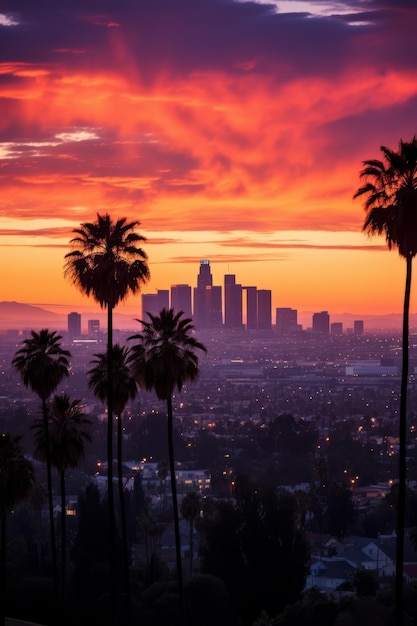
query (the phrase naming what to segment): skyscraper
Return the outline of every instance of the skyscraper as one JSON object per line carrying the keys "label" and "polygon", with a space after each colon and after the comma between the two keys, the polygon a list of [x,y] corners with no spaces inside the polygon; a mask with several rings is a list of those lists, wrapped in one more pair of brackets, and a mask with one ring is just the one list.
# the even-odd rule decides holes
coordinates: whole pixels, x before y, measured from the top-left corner
{"label": "skyscraper", "polygon": [[253,286],[249,286],[241,288],[246,291],[246,329],[251,330],[257,329],[258,325],[258,311],[257,292],[257,288]]}
{"label": "skyscraper", "polygon": [[70,340],[81,337],[81,314],[75,312],[71,312],[68,316],[68,335]]}
{"label": "skyscraper", "polygon": [[330,317],[327,311],[318,312],[313,314],[312,321],[312,327],[313,331],[318,332],[325,333],[329,333],[330,323]]}
{"label": "skyscraper", "polygon": [[206,294],[206,300],[207,316],[206,320],[207,324],[207,328],[220,328],[223,322],[222,309],[222,286],[207,286],[205,290]]}
{"label": "skyscraper", "polygon": [[157,294],[142,294],[142,318],[144,321],[148,321],[148,316],[146,315],[148,312],[154,315],[159,315],[160,311],[164,308],[169,310],[169,290],[157,290]]}
{"label": "skyscraper", "polygon": [[353,331],[355,335],[363,335],[364,333],[364,324],[363,320],[354,320],[354,322]]}
{"label": "skyscraper", "polygon": [[226,328],[242,328],[242,284],[236,284],[236,279],[235,275],[228,274],[224,276],[225,308],[225,312],[224,319]]}
{"label": "skyscraper", "polygon": [[193,321],[197,328],[206,328],[209,326],[207,316],[208,314],[206,298],[206,288],[212,286],[213,282],[210,266],[210,260],[201,260],[199,273],[197,279],[197,286],[194,290],[193,295]]}
{"label": "skyscraper", "polygon": [[297,310],[291,308],[284,307],[280,308],[276,308],[276,329],[278,334],[289,334],[297,331],[298,327],[298,314]]}
{"label": "skyscraper", "polygon": [[343,335],[343,323],[341,322],[335,322],[330,325],[330,329],[331,335],[335,335],[339,336]]}
{"label": "skyscraper", "polygon": [[260,330],[271,330],[272,322],[271,315],[272,317],[272,295],[271,290],[262,289],[257,291],[257,328]]}
{"label": "skyscraper", "polygon": [[171,285],[171,307],[175,313],[182,311],[187,318],[192,318],[191,301],[191,286],[184,284]]}
{"label": "skyscraper", "polygon": [[88,335],[93,337],[97,337],[100,331],[100,321],[96,319],[92,319],[88,320]]}

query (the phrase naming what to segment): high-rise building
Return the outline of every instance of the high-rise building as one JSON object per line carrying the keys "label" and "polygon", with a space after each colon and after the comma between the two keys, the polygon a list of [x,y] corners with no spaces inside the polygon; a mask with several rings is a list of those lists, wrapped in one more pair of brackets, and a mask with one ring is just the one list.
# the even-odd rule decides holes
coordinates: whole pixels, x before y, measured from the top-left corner
{"label": "high-rise building", "polygon": [[364,333],[364,324],[363,320],[354,320],[354,322],[353,331],[355,335],[363,335]]}
{"label": "high-rise building", "polygon": [[330,323],[330,317],[327,311],[318,312],[313,314],[312,321],[312,327],[313,331],[318,332],[325,333],[329,333]]}
{"label": "high-rise building", "polygon": [[332,322],[330,326],[330,331],[331,335],[333,335],[338,336],[343,335],[343,323],[341,322]]}
{"label": "high-rise building", "polygon": [[290,334],[296,332],[298,328],[298,314],[297,310],[291,308],[285,307],[276,308],[276,329],[278,334]]}
{"label": "high-rise building", "polygon": [[154,315],[158,315],[162,309],[169,309],[169,290],[157,290],[157,294],[142,294],[142,318],[144,321],[148,321],[148,316],[146,315],[148,312]]}
{"label": "high-rise building", "polygon": [[68,316],[68,335],[70,340],[81,337],[81,314],[75,312],[71,312]]}
{"label": "high-rise building", "polygon": [[100,321],[96,319],[91,319],[89,320],[88,321],[88,335],[93,337],[97,337],[99,335],[100,329]]}
{"label": "high-rise building", "polygon": [[175,313],[182,311],[185,317],[190,318],[192,317],[191,300],[191,286],[184,284],[171,285],[171,307]]}
{"label": "high-rise building", "polygon": [[224,308],[225,312],[224,317],[224,324],[226,328],[242,328],[242,285],[236,283],[236,279],[235,275],[228,274],[224,276]]}
{"label": "high-rise building", "polygon": [[207,324],[207,328],[220,328],[223,322],[222,309],[222,286],[207,286],[205,292],[206,290],[206,300],[207,316],[206,320]]}
{"label": "high-rise building", "polygon": [[257,329],[258,325],[258,311],[257,292],[257,288],[253,286],[242,287],[246,292],[246,326],[247,330],[252,330]]}
{"label": "high-rise building", "polygon": [[271,330],[272,324],[272,295],[271,290],[262,289],[257,291],[257,328],[260,330]]}
{"label": "high-rise building", "polygon": [[194,290],[193,295],[193,321],[197,328],[206,328],[208,327],[206,295],[206,288],[212,286],[213,282],[210,266],[210,260],[201,260],[199,273],[197,279],[197,286]]}

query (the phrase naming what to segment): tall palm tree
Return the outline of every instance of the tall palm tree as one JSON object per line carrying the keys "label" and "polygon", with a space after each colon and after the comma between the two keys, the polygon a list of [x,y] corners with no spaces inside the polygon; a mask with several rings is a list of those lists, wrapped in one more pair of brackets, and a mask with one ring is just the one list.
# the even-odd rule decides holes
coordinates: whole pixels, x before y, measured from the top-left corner
{"label": "tall palm tree", "polygon": [[402,347],[402,366],[399,429],[399,491],[397,517],[396,575],[395,580],[396,618],[397,626],[403,623],[403,584],[404,538],[406,484],[406,441],[407,395],[409,360],[409,309],[412,273],[412,261],[417,253],[417,139],[415,135],[409,143],[400,140],[397,152],[381,145],[383,160],[373,159],[364,161],[360,176],[365,182],[357,191],[353,197],[365,196],[366,216],[362,230],[371,235],[384,235],[389,249],[397,248],[399,253],[406,260],[406,275],[403,310]]}
{"label": "tall palm tree", "polygon": [[174,456],[173,437],[173,416],[172,399],[175,388],[180,392],[185,382],[195,380],[199,373],[198,350],[206,352],[206,347],[192,336],[193,327],[191,319],[183,317],[183,311],[175,313],[173,309],[162,309],[159,315],[153,315],[148,312],[149,321],[136,320],[142,324],[142,332],[130,338],[139,342],[131,347],[131,361],[134,375],[139,384],[148,390],[154,389],[159,399],[167,401],[167,416],[169,460],[174,519],[177,573],[182,614],[184,625],[186,620],[181,559],[181,552]]}
{"label": "tall palm tree", "polygon": [[41,398],[42,406],[43,426],[45,431],[47,480],[51,545],[54,585],[58,585],[58,574],[52,488],[51,460],[49,453],[49,435],[47,401],[60,383],[69,373],[69,364],[70,352],[62,348],[59,341],[63,338],[54,331],[51,332],[47,329],[43,329],[38,333],[31,330],[31,336],[23,341],[23,345],[16,353],[11,365],[19,372],[23,384],[33,390]]}
{"label": "tall palm tree", "polygon": [[97,214],[97,221],[83,223],[74,231],[75,237],[69,241],[72,249],[65,257],[65,275],[86,295],[92,295],[102,308],[107,309],[107,353],[108,372],[107,417],[108,503],[109,527],[109,557],[111,576],[111,588],[114,600],[116,592],[115,514],[114,509],[113,470],[113,387],[112,380],[113,372],[112,361],[113,331],[113,311],[117,304],[122,301],[131,293],[137,293],[150,276],[146,254],[138,245],[146,239],[134,230],[140,225],[138,221],[128,222],[126,218],[121,218],[114,222],[108,214],[103,215]]}
{"label": "tall palm tree", "polygon": [[[76,467],[85,454],[85,445],[92,440],[87,429],[91,422],[85,416],[80,400],[71,400],[67,394],[54,396],[48,407],[49,437],[49,453],[51,465],[57,469],[60,477],[61,499],[61,593],[63,598],[65,594],[66,566],[66,504],[65,473],[67,469]],[[42,420],[38,420],[33,423],[34,435],[34,455],[38,460],[45,461],[47,454],[47,442]]]}
{"label": "tall palm tree", "polygon": [[[112,378],[113,388],[113,407],[117,420],[117,456],[118,478],[123,556],[127,597],[130,604],[129,557],[123,478],[123,465],[122,446],[123,438],[122,415],[129,400],[133,400],[137,393],[137,384],[128,362],[129,350],[115,343],[112,353],[113,374]],[[88,385],[96,397],[103,402],[107,401],[108,391],[108,352],[96,354],[91,363],[94,367],[88,372]]]}
{"label": "tall palm tree", "polygon": [[33,464],[24,456],[20,443],[21,437],[13,437],[8,433],[2,433],[0,436],[0,626],[4,626],[5,622],[5,592],[6,570],[6,522],[7,514],[12,511],[15,505],[29,496],[31,490],[35,480]]}
{"label": "tall palm tree", "polygon": [[189,570],[189,577],[192,578],[192,572],[194,549],[194,523],[200,513],[202,506],[201,495],[195,491],[191,491],[182,499],[180,509],[181,515],[189,524],[189,549],[190,553]]}

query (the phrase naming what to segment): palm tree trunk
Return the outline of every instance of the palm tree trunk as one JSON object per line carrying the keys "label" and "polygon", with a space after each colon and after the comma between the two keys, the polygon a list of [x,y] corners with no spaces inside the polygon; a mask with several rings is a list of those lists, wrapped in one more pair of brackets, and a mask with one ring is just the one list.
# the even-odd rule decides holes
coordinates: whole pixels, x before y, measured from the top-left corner
{"label": "palm tree trunk", "polygon": [[116,532],[114,502],[113,473],[113,352],[112,348],[113,344],[113,308],[109,304],[107,307],[107,362],[108,366],[107,377],[108,384],[107,397],[107,452],[108,474],[107,489],[108,487],[108,513],[109,535],[109,556],[110,578],[110,590],[113,606],[113,611],[116,612],[117,600],[118,596],[117,585],[116,556]]}
{"label": "palm tree trunk", "polygon": [[65,596],[66,565],[66,504],[65,481],[65,474],[64,470],[60,470],[61,494],[61,595],[62,605],[64,608]]}
{"label": "palm tree trunk", "polygon": [[404,547],[405,514],[406,494],[406,447],[407,425],[407,396],[409,361],[409,309],[412,273],[412,258],[410,255],[406,257],[406,280],[404,297],[403,318],[402,343],[402,363],[399,430],[398,503],[396,535],[397,533],[396,551],[395,596],[395,604],[396,626],[402,626],[404,621],[403,610],[403,581]]}
{"label": "palm tree trunk", "polygon": [[117,416],[117,454],[118,476],[118,483],[120,507],[121,528],[122,540],[123,562],[123,566],[125,578],[125,585],[128,610],[130,608],[131,599],[130,588],[129,563],[129,555],[126,520],[126,511],[123,484],[122,461],[122,439],[123,435],[122,428],[122,416],[121,413]]}
{"label": "palm tree trunk", "polygon": [[6,513],[2,511],[0,518],[0,626],[5,626],[5,604],[6,596],[5,592],[6,578]]}
{"label": "palm tree trunk", "polygon": [[45,451],[47,475],[48,500],[49,510],[50,531],[51,543],[51,550],[53,573],[53,579],[56,591],[58,587],[58,571],[57,558],[56,539],[54,515],[53,504],[52,479],[52,470],[50,454],[49,429],[46,399],[42,397],[42,408],[45,437]]}
{"label": "palm tree trunk", "polygon": [[180,603],[181,607],[182,621],[183,626],[186,626],[186,615],[183,583],[181,553],[181,548],[179,524],[179,518],[177,498],[176,480],[174,458],[173,435],[173,422],[172,397],[167,398],[168,436],[169,458],[171,486],[174,520],[175,543],[176,551],[177,581],[178,579],[179,595]]}

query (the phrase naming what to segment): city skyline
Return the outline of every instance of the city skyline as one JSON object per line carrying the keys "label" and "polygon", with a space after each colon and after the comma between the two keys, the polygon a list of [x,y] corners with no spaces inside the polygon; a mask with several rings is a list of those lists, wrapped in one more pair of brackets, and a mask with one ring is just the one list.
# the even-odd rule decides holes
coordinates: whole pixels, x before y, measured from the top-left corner
{"label": "city skyline", "polygon": [[[361,201],[351,199],[360,185],[359,174],[363,159],[379,158],[381,144],[396,150],[400,139],[409,140],[415,135],[417,45],[414,30],[417,9],[408,2],[378,0],[319,3],[303,1],[255,2],[160,0],[149,3],[108,0],[99,15],[92,1],[36,5],[28,0],[4,0],[0,14],[2,119],[0,130],[2,201],[0,205],[0,269],[2,300],[32,303],[66,313],[95,305],[63,278],[63,266],[72,232],[81,222],[95,220],[96,211],[140,221],[152,277],[145,290],[168,289],[172,283],[193,284],[195,264],[203,257],[209,258],[216,275],[237,274],[240,284],[273,290],[272,307],[293,307],[298,310],[371,315],[401,313],[406,266],[396,251],[388,252],[383,238],[369,239],[360,231],[365,217]],[[137,301],[131,299],[117,309],[133,316]]]}

